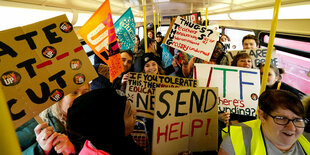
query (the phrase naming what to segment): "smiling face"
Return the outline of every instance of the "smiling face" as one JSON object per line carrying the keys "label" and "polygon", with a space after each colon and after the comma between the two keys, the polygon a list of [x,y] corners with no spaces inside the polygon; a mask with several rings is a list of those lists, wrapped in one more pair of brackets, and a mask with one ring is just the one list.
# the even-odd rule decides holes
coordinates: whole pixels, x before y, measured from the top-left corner
{"label": "smiling face", "polygon": [[254,39],[245,39],[243,42],[243,49],[253,49],[257,48],[257,45]]}
{"label": "smiling face", "polygon": [[[293,123],[291,122],[285,126],[276,124],[273,119],[273,118],[269,116],[265,116],[264,118],[263,113],[265,113],[261,110],[259,110],[259,115],[262,122],[262,129],[265,136],[273,145],[282,151],[286,151],[290,149],[297,140],[300,137],[304,130],[304,128],[299,128],[295,127]],[[278,108],[270,113],[273,116],[278,116],[285,117],[290,119],[301,118],[301,117],[297,115],[290,110],[281,108]]]}
{"label": "smiling face", "polygon": [[251,58],[240,58],[237,62],[237,67],[252,68],[252,62]]}
{"label": "smiling face", "polygon": [[130,103],[127,99],[126,104],[126,105],[124,113],[124,117],[125,131],[125,136],[128,136],[134,129],[135,124],[136,126],[136,110],[132,108]]}
{"label": "smiling face", "polygon": [[130,71],[128,70],[131,68],[132,64],[132,59],[133,59],[128,53],[124,52],[122,54],[121,52],[122,63],[123,61],[124,72]]}
{"label": "smiling face", "polygon": [[144,72],[147,74],[157,74],[158,72],[158,65],[156,61],[150,60],[152,61],[147,62],[144,66]]}

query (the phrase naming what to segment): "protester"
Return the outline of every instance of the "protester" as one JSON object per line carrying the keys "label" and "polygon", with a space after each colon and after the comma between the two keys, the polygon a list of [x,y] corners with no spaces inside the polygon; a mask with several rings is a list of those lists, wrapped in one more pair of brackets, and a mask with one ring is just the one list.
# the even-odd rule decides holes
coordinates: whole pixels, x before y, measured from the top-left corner
{"label": "protester", "polygon": [[[279,90],[279,89],[283,90],[287,90],[295,94],[301,99],[306,95],[306,94],[295,88],[281,81],[282,77],[282,76],[280,75],[284,73],[284,69],[275,67],[275,66],[271,64],[270,67],[267,80],[266,89],[266,90],[271,89],[275,89]],[[262,78],[264,69],[264,65],[260,64],[259,67],[261,76],[261,80]]]}
{"label": "protester", "polygon": [[234,66],[248,68],[253,68],[253,62],[249,54],[242,52],[243,53],[238,53],[233,59],[231,63],[231,66]]}
{"label": "protester", "polygon": [[19,140],[20,144],[22,150],[24,155],[34,155],[32,154],[39,155],[45,155],[49,154],[50,155],[62,153],[67,154],[72,154],[77,153],[81,149],[82,145],[78,143],[74,143],[66,136],[68,132],[66,128],[67,110],[72,104],[74,99],[83,94],[89,91],[89,84],[84,84],[73,92],[67,95],[60,101],[56,103],[49,108],[42,112],[41,112],[40,116],[45,123],[39,124],[33,119],[27,122],[16,130],[17,136]]}
{"label": "protester", "polygon": [[157,52],[159,56],[162,61],[162,58],[163,48],[161,47],[163,39],[162,33],[161,32],[157,32],[156,35],[156,54]]}
{"label": "protester", "polygon": [[256,36],[249,34],[245,36],[244,36],[242,40],[242,43],[243,49],[253,49],[258,48],[259,44],[259,42],[257,38],[256,37]]}
{"label": "protester", "polygon": [[[302,101],[303,104],[306,112],[306,117],[309,121],[310,119],[310,95],[309,95],[305,97],[304,97]],[[310,141],[310,124],[309,122],[305,128],[303,135],[307,138],[308,141]]]}
{"label": "protester", "polygon": [[136,56],[136,55],[138,52],[140,48],[140,39],[139,35],[136,35],[135,38],[135,44],[133,48],[134,59]]}
{"label": "protester", "polygon": [[82,150],[81,149],[80,155],[87,155],[91,154],[106,155],[110,154],[115,155],[131,154],[134,155],[146,154],[143,149],[136,144],[130,134],[133,130],[135,125],[136,113],[125,96],[119,96],[114,88],[104,88],[100,89],[94,90],[81,96],[74,101],[73,105],[69,108],[68,112],[67,127],[70,132],[69,137],[84,137],[87,139]]}
{"label": "protester", "polygon": [[91,82],[91,90],[108,87],[110,87],[124,91],[125,91],[126,85],[128,79],[128,75],[127,73],[132,70],[132,68],[133,54],[131,50],[124,50],[122,51],[121,52],[121,58],[123,63],[123,67],[124,69],[123,73],[119,75],[116,79],[114,79],[113,83],[110,83],[109,76],[108,78],[109,74],[108,66],[103,64],[95,65],[94,66],[94,67],[98,74],[98,77]]}
{"label": "protester", "polygon": [[184,61],[182,65],[182,71],[185,77],[192,77],[192,75],[194,63],[214,64],[221,64],[221,60],[222,60],[225,54],[225,50],[224,46],[221,42],[217,41],[217,42],[211,56],[210,61],[207,61],[194,57],[193,56],[189,62],[185,60]]}
{"label": "protester", "polygon": [[223,34],[220,36],[220,40],[219,38],[220,42],[224,43],[222,42],[230,42],[230,38],[225,34]]}
{"label": "protester", "polygon": [[232,155],[247,154],[284,154],[295,155],[310,154],[310,143],[302,134],[308,121],[305,117],[305,112],[302,104],[299,98],[293,93],[283,90],[270,90],[262,93],[259,99],[258,119],[240,124],[237,126],[230,126],[230,130],[229,135],[227,135],[222,143],[219,151],[219,155],[223,155],[228,154]]}
{"label": "protester", "polygon": [[144,59],[144,65],[143,65],[144,67],[143,72],[147,74],[156,74],[165,75],[165,72],[160,65],[160,61],[161,62],[159,57],[154,55],[153,53],[146,53]]}
{"label": "protester", "polygon": [[[145,56],[145,50],[144,39],[142,39],[140,44],[140,48],[138,52],[135,57],[134,64],[134,71],[139,73],[143,71],[143,60]],[[148,52],[146,53],[153,53],[157,56],[160,56],[156,53],[155,46],[155,40],[148,38],[147,39],[147,50]]]}

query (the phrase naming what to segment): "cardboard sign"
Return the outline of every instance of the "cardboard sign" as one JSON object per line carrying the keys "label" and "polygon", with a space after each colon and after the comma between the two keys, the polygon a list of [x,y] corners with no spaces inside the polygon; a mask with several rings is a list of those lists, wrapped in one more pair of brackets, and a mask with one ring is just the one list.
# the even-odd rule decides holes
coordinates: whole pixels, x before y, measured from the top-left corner
{"label": "cardboard sign", "polygon": [[78,32],[80,35],[94,52],[95,54],[107,64],[108,64],[110,73],[110,83],[124,71],[120,54],[120,51],[114,27],[111,13],[109,0],[106,0],[96,11],[86,23],[82,26]]}
{"label": "cardboard sign", "polygon": [[188,88],[184,87],[182,88],[156,88],[155,99],[155,106],[153,134],[153,151],[152,155],[175,155],[181,152],[190,150],[194,152],[208,151],[217,150],[218,142],[218,115],[217,108],[218,88]]}
{"label": "cardboard sign", "polygon": [[212,53],[216,43],[217,42],[219,37],[219,33],[217,32],[200,25],[192,23],[178,16],[174,23],[171,23],[171,24],[165,37],[163,42],[167,45],[180,50],[187,53],[202,59],[208,61],[210,60]]}
{"label": "cardboard sign", "polygon": [[114,24],[117,37],[120,41],[122,43],[121,50],[132,50],[135,44],[135,29],[136,23],[135,23],[133,14],[131,10],[131,8],[129,8]]}
{"label": "cardboard sign", "polygon": [[196,63],[194,68],[195,78],[198,82],[198,87],[218,87],[219,93],[218,97],[219,109],[220,113],[221,111],[228,112],[241,115],[256,116],[256,112],[258,101],[258,97],[260,89],[260,71],[257,69],[252,69],[237,67],[219,65],[201,64]]}
{"label": "cardboard sign", "polygon": [[4,92],[7,102],[15,127],[18,127],[35,116],[39,113],[64,97],[65,95],[74,91],[83,84],[97,77],[97,74],[93,68],[85,52],[73,30],[73,26],[68,21],[65,15],[46,20],[22,27],[18,27],[0,32],[0,77],[1,83],[0,85]]}
{"label": "cardboard sign", "polygon": [[[245,52],[249,54],[252,59],[254,67],[256,67],[259,63],[263,63],[264,65],[267,53],[267,49],[249,49],[247,50],[238,50],[228,51],[226,55],[227,56],[229,65],[231,65],[231,63],[234,57],[239,53]],[[278,66],[278,59],[277,57],[275,48],[274,47],[271,57],[271,62],[269,62],[273,65]]]}
{"label": "cardboard sign", "polygon": [[136,107],[137,111],[137,116],[140,116],[148,118],[153,118],[155,99],[155,89],[159,87],[196,87],[197,85],[197,81],[193,79],[188,78],[184,78],[169,76],[160,75],[154,74],[150,74],[136,73],[130,72],[129,77],[127,84],[126,91],[126,95],[129,101]]}

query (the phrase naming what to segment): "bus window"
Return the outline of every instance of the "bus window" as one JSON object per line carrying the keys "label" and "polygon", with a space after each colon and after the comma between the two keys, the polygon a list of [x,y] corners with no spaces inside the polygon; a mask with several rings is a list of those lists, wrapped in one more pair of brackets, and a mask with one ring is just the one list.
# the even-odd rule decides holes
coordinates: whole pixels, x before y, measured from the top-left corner
{"label": "bus window", "polygon": [[[310,94],[310,88],[309,90],[310,82],[310,43],[309,38],[281,35],[276,35],[274,42],[274,46],[277,50],[276,51],[278,58],[278,62],[279,68],[283,68],[285,72],[282,76],[282,81],[290,85],[307,94]],[[259,38],[262,46],[266,48],[268,45],[269,38],[269,34],[265,33],[261,33]]]}
{"label": "bus window", "polygon": [[254,35],[256,34],[252,31],[242,30],[233,29],[229,28],[225,28],[224,30],[225,32],[223,33],[230,37],[230,39],[232,44],[236,45],[236,48],[233,50],[238,50],[243,49],[242,42],[243,37],[246,35],[250,34]]}
{"label": "bus window", "polygon": [[169,26],[161,26],[157,28],[157,32],[161,32],[163,37],[164,36],[165,36],[169,28]]}

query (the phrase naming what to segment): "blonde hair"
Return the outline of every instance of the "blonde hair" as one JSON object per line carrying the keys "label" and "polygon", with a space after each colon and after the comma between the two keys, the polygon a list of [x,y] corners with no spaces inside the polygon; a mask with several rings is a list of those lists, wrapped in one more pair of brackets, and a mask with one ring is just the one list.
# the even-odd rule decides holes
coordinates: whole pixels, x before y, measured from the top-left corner
{"label": "blonde hair", "polygon": [[44,122],[49,123],[48,113],[50,112],[53,116],[57,118],[66,129],[66,123],[67,117],[65,113],[61,108],[60,103],[61,105],[61,101],[59,102],[57,102],[50,107],[41,112],[39,115],[42,119]]}

